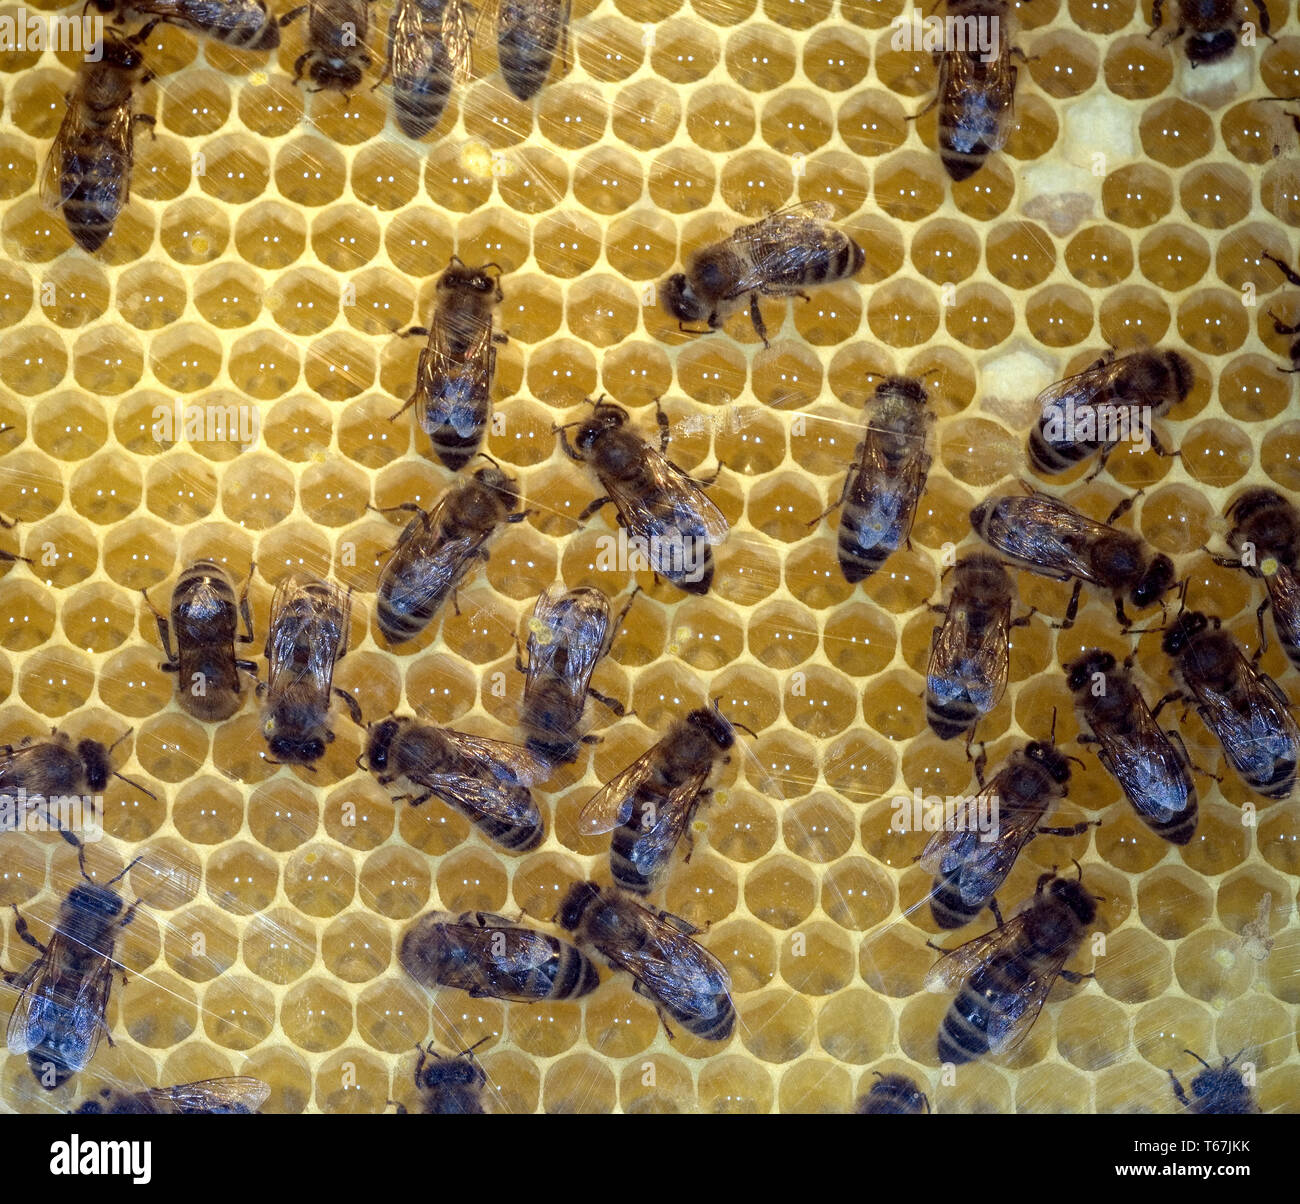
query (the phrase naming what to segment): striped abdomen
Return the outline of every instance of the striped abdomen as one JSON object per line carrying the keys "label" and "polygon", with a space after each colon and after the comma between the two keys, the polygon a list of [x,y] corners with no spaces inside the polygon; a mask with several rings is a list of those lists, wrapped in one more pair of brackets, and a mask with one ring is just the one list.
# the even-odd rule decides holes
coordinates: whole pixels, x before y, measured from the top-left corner
{"label": "striped abdomen", "polygon": [[110,235],[128,195],[131,160],[129,138],[125,148],[92,129],[84,132],[65,152],[60,168],[60,194],[66,197],[62,209],[69,231],[80,246],[90,253],[98,250]]}
{"label": "striped abdomen", "polygon": [[400,541],[398,547],[383,569],[378,583],[376,617],[382,633],[391,644],[400,644],[416,638],[434,618],[464,571],[454,572],[445,568],[434,558],[418,554],[405,554]]}
{"label": "striped abdomen", "polygon": [[1280,567],[1277,572],[1265,578],[1275,632],[1285,654],[1293,666],[1300,670],[1300,581],[1292,568]]}
{"label": "striped abdomen", "polygon": [[998,1014],[1020,1006],[1020,997],[1030,982],[1032,967],[1026,957],[1000,952],[975,970],[966,981],[942,1021],[938,1036],[939,1062],[958,1064],[973,1061],[990,1051],[988,1029],[991,1022]]}
{"label": "striped abdomen", "polygon": [[504,849],[514,852],[530,851],[540,845],[545,834],[543,821],[535,802],[526,788],[518,787],[513,792],[517,806],[516,819],[506,820],[487,815],[469,805],[462,805],[452,793],[443,793],[438,796],[457,807],[491,841]]}
{"label": "striped abdomen", "polygon": [[1054,475],[1064,473],[1097,452],[1102,445],[1098,442],[1082,441],[1077,442],[1049,440],[1045,433],[1046,417],[1041,417],[1031,431],[1028,440],[1028,457],[1033,468],[1044,475]]}
{"label": "striped abdomen", "polygon": [[568,21],[569,0],[503,0],[498,11],[498,57],[503,77],[510,91],[520,100],[528,101],[543,87],[550,73],[562,33]]}
{"label": "striped abdomen", "polygon": [[535,997],[560,1000],[580,997],[588,994],[599,985],[599,976],[593,963],[580,951],[568,943],[556,942],[558,946],[556,955],[534,971],[532,976],[535,980]]}
{"label": "striped abdomen", "polygon": [[961,867],[948,874],[937,876],[934,880],[930,902],[932,916],[939,927],[948,930],[962,927],[975,919],[987,904],[988,900],[970,901],[964,899],[961,890]]}
{"label": "striped abdomen", "polygon": [[940,740],[951,740],[963,734],[977,722],[981,714],[980,710],[964,691],[949,698],[939,698],[928,684],[926,696],[926,710],[928,723]]}
{"label": "striped abdomen", "polygon": [[[414,35],[421,38],[421,52],[410,70],[395,71],[393,81],[393,102],[396,120],[402,132],[412,139],[422,139],[436,127],[445,109],[453,85],[453,68],[446,46],[441,37],[421,32]],[[390,23],[390,42],[394,35]]]}
{"label": "striped abdomen", "polygon": [[459,472],[478,452],[485,436],[490,414],[490,400],[487,393],[457,386],[472,383],[468,380],[454,381],[443,379],[441,395],[427,399],[421,409],[421,425],[429,436],[433,451],[448,469]]}

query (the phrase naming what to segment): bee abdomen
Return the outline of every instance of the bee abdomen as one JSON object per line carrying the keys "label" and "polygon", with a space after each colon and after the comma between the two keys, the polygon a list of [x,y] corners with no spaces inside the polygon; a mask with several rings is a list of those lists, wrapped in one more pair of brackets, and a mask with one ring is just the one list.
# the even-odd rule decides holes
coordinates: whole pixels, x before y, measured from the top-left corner
{"label": "bee abdomen", "polygon": [[865,546],[860,525],[851,513],[846,512],[841,521],[837,542],[838,560],[845,579],[852,585],[877,572],[896,548],[890,539],[881,540],[870,546]]}
{"label": "bee abdomen", "polygon": [[725,993],[712,997],[715,1009],[711,1015],[702,1015],[698,1012],[683,1012],[665,1005],[665,1009],[689,1031],[694,1035],[704,1040],[721,1041],[728,1039],[734,1030],[736,1014],[730,999]]}
{"label": "bee abdomen", "polygon": [[622,889],[640,896],[648,895],[652,891],[658,865],[651,866],[648,875],[638,868],[634,860],[638,844],[645,833],[634,824],[621,826],[615,830],[611,838],[610,855],[611,876]]}
{"label": "bee abdomen", "polygon": [[599,976],[594,964],[578,950],[570,946],[563,946],[556,956],[553,965],[554,972],[551,986],[545,997],[555,999],[569,999],[587,995],[599,985]]}
{"label": "bee abdomen", "polygon": [[927,719],[932,730],[942,740],[950,740],[962,735],[978,720],[980,712],[973,702],[966,698],[957,698],[947,701],[938,700],[932,691],[927,690],[926,703]]}
{"label": "bee abdomen", "polygon": [[128,166],[121,156],[111,152],[101,154],[93,151],[85,155],[80,154],[65,163],[62,174],[63,190],[67,198],[63,206],[63,213],[70,232],[79,245],[89,252],[98,250],[108,238],[123,207],[126,193]]}
{"label": "bee abdomen", "polygon": [[1196,830],[1198,817],[1198,806],[1194,797],[1186,808],[1166,820],[1158,820],[1139,813],[1139,818],[1158,836],[1172,844],[1182,846],[1190,842]]}
{"label": "bee abdomen", "polygon": [[439,122],[451,92],[452,72],[450,62],[446,60],[445,69],[433,71],[418,81],[395,80],[393,96],[396,119],[400,129],[411,139],[420,139],[432,132]]}
{"label": "bee abdomen", "polygon": [[990,1051],[988,1028],[993,1015],[993,1000],[1011,998],[1019,993],[1025,984],[1026,968],[1016,958],[1002,958],[991,962],[973,975],[963,986],[941,1023],[938,1039],[939,1061],[959,1064],[973,1061]]}
{"label": "bee abdomen", "polygon": [[944,929],[960,928],[976,918],[986,904],[986,900],[973,905],[962,897],[957,874],[951,874],[935,878],[930,903],[932,915],[937,925]]}
{"label": "bee abdomen", "polygon": [[1097,449],[1086,443],[1049,441],[1044,435],[1041,422],[1031,430],[1028,442],[1028,456],[1034,469],[1046,475],[1054,475],[1066,472]]}
{"label": "bee abdomen", "polygon": [[534,807],[531,814],[516,822],[495,819],[466,809],[465,813],[484,835],[501,847],[510,851],[522,852],[529,851],[540,845],[544,837],[544,826],[540,815]]}

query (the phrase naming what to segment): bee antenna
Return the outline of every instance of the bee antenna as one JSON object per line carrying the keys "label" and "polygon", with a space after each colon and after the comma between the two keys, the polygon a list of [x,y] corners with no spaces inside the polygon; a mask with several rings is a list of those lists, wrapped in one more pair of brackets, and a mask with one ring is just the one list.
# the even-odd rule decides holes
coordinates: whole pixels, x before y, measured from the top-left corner
{"label": "bee antenna", "polygon": [[110,755],[120,744],[133,734],[134,729],[129,729],[108,747],[108,752]]}
{"label": "bee antenna", "polygon": [[1079,758],[1068,754],[1065,759],[1073,762],[1085,770],[1087,765]]}
{"label": "bee antenna", "polygon": [[1077,859],[1071,859],[1076,868],[1077,874],[1077,881],[1081,882],[1082,878],[1082,869],[1080,864]]}
{"label": "bee antenna", "polygon": [[368,766],[361,763],[365,753],[358,753],[357,757],[354,760],[354,764],[359,771],[368,772]]}
{"label": "bee antenna", "polygon": [[925,1093],[921,1093],[921,1097],[925,1105],[927,1114],[932,1114],[931,1106],[928,1097]]}
{"label": "bee antenna", "polygon": [[885,1077],[882,1072],[877,1070],[873,1070],[873,1075],[878,1078],[882,1079]]}
{"label": "bee antenna", "polygon": [[1055,730],[1057,718],[1057,709],[1054,707],[1052,711],[1052,719],[1049,737],[1049,743],[1055,745]]}
{"label": "bee antenna", "polygon": [[490,462],[495,467],[500,468],[500,464],[486,452],[480,451],[479,455]]}
{"label": "bee antenna", "polygon": [[751,736],[751,738],[758,739],[757,734],[749,727],[737,721],[727,720],[732,727],[740,730]]}
{"label": "bee antenna", "polygon": [[449,259],[449,266],[452,264],[459,264],[462,266],[466,266],[461,258],[456,254],[452,254]]}
{"label": "bee antenna", "polygon": [[469,1055],[473,1060],[473,1051],[491,1039],[494,1034],[487,1034],[472,1045],[463,1050],[459,1056],[464,1056]]}
{"label": "bee antenna", "polygon": [[158,796],[136,781],[120,773],[114,771],[112,776],[118,778],[134,788],[145,794],[152,799],[156,801]]}
{"label": "bee antenna", "polygon": [[499,275],[504,273],[500,265],[493,261],[482,265],[480,269],[485,272],[490,268],[495,268]]}
{"label": "bee antenna", "polygon": [[1211,1065],[1203,1058],[1190,1049],[1185,1049],[1183,1052],[1196,1059],[1202,1065],[1208,1069],[1212,1069]]}
{"label": "bee antenna", "polygon": [[105,884],[106,887],[111,886],[115,883],[124,878],[127,873],[143,860],[143,854],[138,856],[128,864],[116,875]]}

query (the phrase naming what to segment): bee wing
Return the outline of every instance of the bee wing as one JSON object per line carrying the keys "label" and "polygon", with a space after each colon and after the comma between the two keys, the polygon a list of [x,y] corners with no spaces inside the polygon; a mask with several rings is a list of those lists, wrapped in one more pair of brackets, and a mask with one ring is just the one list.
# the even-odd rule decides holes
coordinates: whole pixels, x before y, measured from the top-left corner
{"label": "bee wing", "polygon": [[[989,1051],[996,1055],[1010,1051],[1023,1040],[1035,1022],[1052,987],[1073,950],[1067,946],[1032,971],[1028,982],[1014,993],[1002,994],[998,996],[988,1024]],[[1029,965],[1022,959],[1021,964],[1029,971]]]}
{"label": "bee wing", "polygon": [[470,6],[462,0],[446,0],[442,23],[442,38],[453,66],[456,82],[463,82],[469,78],[472,70],[472,49],[474,34],[474,25],[470,18]]}
{"label": "bee wing", "polygon": [[1209,692],[1196,694],[1202,714],[1234,764],[1252,767],[1252,774],[1271,781],[1278,761],[1289,761],[1294,764],[1300,751],[1300,732],[1290,711],[1286,697],[1272,679],[1261,674],[1237,649],[1238,675],[1241,686],[1239,697]]}
{"label": "bee wing", "polygon": [[[346,643],[352,603],[347,594],[331,583],[317,582],[327,588],[327,602],[306,590],[303,580],[291,574],[278,584],[272,599],[267,651],[269,688],[273,694],[277,687],[310,678],[318,691],[327,695],[331,688],[335,663]],[[300,654],[305,647],[306,657]]]}
{"label": "bee wing", "polygon": [[[7,1047],[12,1054],[23,1054],[41,1045],[52,1033],[60,1032],[59,1048],[68,1066],[75,1071],[87,1065],[93,1057],[105,1029],[104,1017],[111,988],[114,965],[108,958],[100,956],[84,976],[72,984],[63,976],[62,968],[72,957],[69,938],[57,928],[49,939],[46,951],[18,981],[27,980],[11,1018],[7,1032]],[[85,950],[79,949],[75,955],[84,956]]]}
{"label": "bee wing", "polygon": [[863,454],[855,473],[853,492],[863,511],[860,528],[864,532],[878,532],[880,540],[900,545],[908,538],[915,520],[916,504],[925,485],[931,461],[923,446],[914,449],[899,469],[895,469],[883,453],[879,439],[869,429],[863,447]]}
{"label": "bee wing", "polygon": [[659,755],[658,743],[603,786],[585,805],[578,819],[579,831],[585,835],[594,835],[610,831],[624,824],[631,817],[634,798],[641,786],[650,778]]}
{"label": "bee wing", "polygon": [[631,859],[637,870],[648,877],[675,848],[685,828],[695,802],[709,777],[712,765],[705,765],[670,793],[655,817],[653,825],[636,843]]}
{"label": "bee wing", "polygon": [[444,728],[439,731],[459,752],[461,765],[442,772],[423,771],[411,778],[440,796],[489,817],[512,823],[520,820],[523,807],[518,791],[544,779],[550,768],[523,746],[455,732]]}
{"label": "bee wing", "polygon": [[252,1077],[236,1076],[210,1079],[163,1088],[151,1089],[142,1093],[158,1113],[165,1113],[254,1112],[263,1105],[269,1096],[271,1089],[268,1084]]}
{"label": "bee wing", "polygon": [[[700,538],[715,546],[723,542],[729,533],[729,523],[700,485],[683,470],[672,464],[655,449],[646,444],[644,448],[648,467],[654,482],[652,487],[633,491],[628,485],[614,478],[602,476],[601,482],[616,507],[625,527],[631,532],[649,535],[658,534],[674,526],[680,536]],[[664,511],[664,502],[671,503],[673,513],[671,519]]]}
{"label": "bee wing", "polygon": [[1119,731],[1103,725],[1093,733],[1099,743],[1099,759],[1118,782],[1125,794],[1140,814],[1160,822],[1166,821],[1185,809],[1188,803],[1188,768],[1182,754],[1157,723],[1140,692],[1133,688],[1128,712],[1133,724],[1132,731]]}
{"label": "bee wing", "polygon": [[501,782],[508,785],[529,787],[545,780],[550,774],[549,764],[522,745],[454,731],[444,728],[441,732],[445,739],[470,761],[487,766]]}
{"label": "bee wing", "polygon": [[731,237],[745,241],[752,253],[753,263],[751,270],[742,274],[736,286],[726,294],[731,299],[750,293],[767,283],[778,280],[798,279],[807,258],[807,248],[811,242],[814,246],[824,235],[823,226],[833,217],[833,210],[828,203],[820,201],[799,202],[775,211],[758,222],[741,228]]}
{"label": "bee wing", "polygon": [[[961,896],[970,903],[987,898],[1010,870],[1023,846],[1033,833],[1042,813],[1032,808],[1019,807],[1011,808],[998,808],[998,826],[995,840],[984,841],[972,822],[965,830],[939,830],[929,841],[918,860],[922,867],[932,874],[950,875],[960,872]],[[978,814],[991,814],[992,800],[1005,797],[1004,783],[1009,770],[1003,769],[969,803],[963,814],[973,819]]]}
{"label": "bee wing", "polygon": [[1280,564],[1276,572],[1264,580],[1271,602],[1274,624],[1280,638],[1300,644],[1300,578],[1292,567]]}
{"label": "bee wing", "polygon": [[609,604],[604,595],[595,590],[584,590],[575,596],[567,594],[557,586],[547,588],[538,599],[529,626],[526,690],[531,690],[539,677],[556,676],[566,684],[575,704],[584,703],[594,669],[604,651],[609,625]]}
{"label": "bee wing", "polygon": [[[501,922],[487,926],[469,925],[455,925],[458,938],[464,946],[473,951],[484,973],[492,980],[494,967],[513,973],[531,971],[547,964],[557,953],[550,937],[497,917],[484,917]],[[497,938],[503,933],[509,934],[504,943]]]}
{"label": "bee wing", "polygon": [[75,91],[69,94],[68,109],[54,139],[43,165],[39,189],[41,203],[47,210],[58,210],[70,198],[73,180],[64,178],[63,165],[65,157],[73,146],[73,131],[80,128],[83,123],[82,113],[84,103]]}
{"label": "bee wing", "polygon": [[433,27],[427,32],[419,0],[397,0],[389,22],[388,63],[391,74],[396,82],[419,78],[424,72],[429,55],[428,39],[431,35],[441,37],[440,31]]}
{"label": "bee wing", "polygon": [[1014,93],[1015,79],[1008,52],[1002,52],[993,62],[981,65],[982,71],[978,77],[975,72],[976,57],[968,52],[954,51],[943,54],[940,89],[955,118],[946,128],[955,149],[970,152],[980,148],[1000,150],[1010,131],[1014,110]]}
{"label": "bee wing", "polygon": [[1002,925],[951,950],[931,967],[926,976],[925,985],[930,992],[942,992],[958,989],[974,970],[996,953],[1014,947],[1024,931],[1027,913],[1023,912],[1008,920]]}
{"label": "bee wing", "polygon": [[617,960],[621,966],[634,976],[651,995],[664,1002],[680,1002],[683,1010],[693,1010],[702,995],[731,994],[731,985],[726,970],[714,955],[670,921],[642,907],[646,939],[638,948],[625,947],[619,950]]}
{"label": "bee wing", "polygon": [[963,606],[950,606],[949,613],[934,638],[927,678],[928,687],[939,699],[947,701],[965,695],[983,712],[990,710],[1006,689],[1009,669],[1009,633],[1010,607],[1008,603],[997,621],[983,625],[976,638],[972,636],[969,609]]}
{"label": "bee wing", "polygon": [[1093,583],[1095,577],[1087,559],[1087,552],[1093,541],[1108,528],[1073,510],[1050,495],[1035,493],[1010,499],[1014,504],[1001,532],[998,549],[1042,573],[1066,579],[1071,576]]}
{"label": "bee wing", "polygon": [[1091,406],[1098,395],[1107,395],[1113,391],[1115,379],[1122,373],[1122,359],[1108,359],[1104,363],[1096,364],[1081,372],[1050,385],[1038,395],[1037,402],[1041,410],[1073,406],[1076,412],[1086,406]]}
{"label": "bee wing", "polygon": [[0,793],[15,792],[19,784],[29,780],[30,770],[26,767],[37,760],[39,756],[39,744],[34,743],[14,748],[0,754]]}

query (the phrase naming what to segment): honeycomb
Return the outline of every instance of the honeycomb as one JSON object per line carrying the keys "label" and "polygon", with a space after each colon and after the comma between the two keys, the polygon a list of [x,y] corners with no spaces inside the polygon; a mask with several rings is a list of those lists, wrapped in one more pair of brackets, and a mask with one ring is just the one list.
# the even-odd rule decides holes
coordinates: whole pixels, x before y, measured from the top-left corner
{"label": "honeycomb", "polygon": [[[1190,593],[1253,649],[1258,583],[1213,565],[1201,546],[1221,537],[1224,504],[1247,481],[1300,489],[1300,429],[1269,308],[1293,322],[1300,304],[1261,251],[1294,263],[1300,160],[1287,108],[1260,98],[1300,93],[1300,27],[1288,4],[1269,4],[1277,37],[1193,74],[1179,48],[1147,37],[1150,9],[1131,0],[1035,0],[1020,10],[1018,124],[1005,150],[964,183],[946,180],[934,143],[932,59],[890,46],[899,0],[575,0],[569,59],[530,105],[512,98],[496,72],[490,27],[434,135],[414,144],[395,130],[386,87],[345,98],[289,86],[306,21],[291,27],[272,61],[160,25],[145,49],[156,78],[137,99],[159,122],[137,136],[132,201],[99,256],[84,255],[36,192],[76,55],[2,52],[0,355],[0,510],[20,522],[0,542],[34,563],[0,564],[0,722],[7,742],[60,729],[110,742],[130,726],[117,766],[158,797],[114,779],[105,792],[106,839],[88,854],[101,881],[141,854],[122,891],[144,901],[117,949],[131,981],[115,984],[107,1016],[115,1042],[64,1088],[43,1092],[20,1057],[4,1055],[0,1106],[19,1111],[63,1109],[108,1083],[135,1089],[237,1072],[269,1082],[271,1112],[377,1112],[414,1098],[415,1044],[478,1048],[500,1111],[848,1111],[880,1070],[912,1074],[941,1111],[1177,1111],[1164,1070],[1246,1051],[1265,1110],[1300,1110],[1300,931],[1294,922],[1300,807],[1203,778],[1197,838],[1178,850],[1143,828],[1088,750],[1057,823],[1101,819],[1085,836],[1034,840],[999,896],[1014,905],[1044,869],[1078,858],[1101,906],[1106,952],[1079,960],[1096,980],[1058,985],[1027,1041],[1008,1062],[982,1061],[941,1082],[933,1040],[948,997],[923,990],[933,936],[917,835],[890,831],[894,794],[961,795],[972,780],[962,742],[939,743],[924,723],[923,676],[946,543],[972,540],[966,512],[990,488],[1015,488],[1034,394],[1111,345],[1178,348],[1196,365],[1197,386],[1162,426],[1179,459],[1125,447],[1091,484],[1085,467],[1049,486],[1095,517],[1140,488],[1129,522],[1191,578]],[[673,420],[672,456],[688,470],[726,464],[712,493],[734,525],[707,598],[650,581],[593,684],[636,712],[623,723],[592,707],[603,741],[540,793],[549,833],[541,849],[507,857],[436,800],[410,810],[353,765],[364,736],[338,711],[335,742],[315,773],[266,764],[255,703],[210,729],[178,710],[142,589],[162,608],[178,571],[201,555],[248,575],[260,651],[274,581],[296,568],[355,587],[352,645],[335,678],[373,720],[397,710],[511,739],[521,690],[513,649],[539,592],[555,580],[624,594],[628,580],[594,567],[606,517],[574,530],[594,485],[562,458],[550,430],[603,391],[650,431],[657,396]],[[596,786],[648,748],[675,715],[712,697],[750,729],[658,902],[695,923],[731,973],[741,1023],[725,1045],[666,1035],[653,1009],[617,974],[583,1002],[527,1007],[421,990],[400,971],[394,944],[422,911],[488,909],[547,923],[571,881],[606,874],[606,839],[580,836],[575,818]],[[493,544],[490,561],[418,643],[390,654],[372,624],[376,568],[398,532],[374,507],[431,502],[450,481],[408,419],[386,421],[410,391],[420,341],[392,334],[431,316],[433,283],[452,253],[505,271],[491,454],[520,479],[532,513]],[[651,287],[693,249],[783,204],[822,200],[868,252],[859,280],[765,306],[770,349],[739,314],[724,334],[690,339],[653,302]],[[910,545],[860,588],[841,579],[831,524],[809,525],[838,492],[874,373],[924,377],[936,404],[935,461]],[[1010,690],[980,728],[994,764],[1022,739],[1079,732],[1058,665],[1092,643],[1126,653],[1107,599],[1087,591],[1076,627],[1058,634],[1067,588],[1020,573],[1021,600],[1039,611],[1014,637]],[[0,892],[43,937],[77,871],[73,851],[51,835],[7,843]],[[251,441],[155,439],[156,407],[256,405]],[[1140,638],[1140,681],[1149,699],[1170,687],[1157,635]],[[1183,727],[1194,761],[1218,772],[1222,755],[1193,715]],[[1261,664],[1300,699],[1273,640]],[[31,959],[6,921],[4,966]]]}

